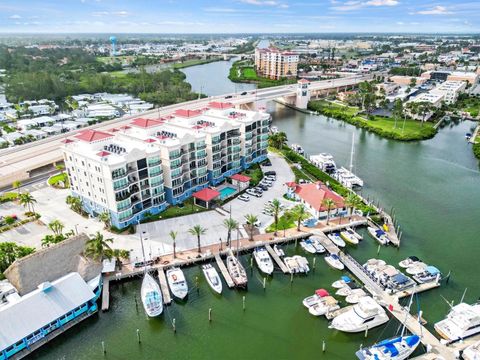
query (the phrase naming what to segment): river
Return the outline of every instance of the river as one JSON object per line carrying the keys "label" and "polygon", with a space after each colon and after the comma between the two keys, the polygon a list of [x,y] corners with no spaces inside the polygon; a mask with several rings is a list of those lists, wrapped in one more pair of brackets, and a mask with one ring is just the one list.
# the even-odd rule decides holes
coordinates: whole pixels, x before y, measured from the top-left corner
{"label": "river", "polygon": [[[185,270],[192,290],[186,303],[169,305],[162,318],[147,320],[140,303],[136,308],[135,298],[139,293],[140,281],[112,285],[111,310],[87,320],[33,354],[32,358],[53,359],[87,359],[102,358],[101,341],[106,342],[106,358],[115,359],[247,359],[310,359],[314,358],[337,359],[354,359],[353,354],[361,344],[367,345],[393,334],[398,326],[397,321],[390,321],[387,326],[371,330],[366,340],[363,334],[346,334],[329,330],[326,319],[311,317],[300,301],[319,287],[330,289],[330,284],[340,276],[340,272],[330,269],[319,256],[316,270],[306,277],[296,277],[291,285],[289,277],[278,273],[268,280],[266,291],[262,287],[262,277],[255,267],[249,271],[249,292],[225,290],[220,298],[210,291],[197,265]],[[458,302],[464,289],[468,287],[466,300],[472,302],[478,298],[480,287],[475,265],[479,255],[478,227],[480,196],[478,163],[463,136],[474,124],[467,122],[447,125],[432,139],[421,142],[404,143],[387,140],[339,121],[319,116],[306,115],[272,102],[268,104],[268,111],[272,113],[274,125],[288,134],[289,141],[301,144],[310,153],[331,152],[338,164],[345,165],[349,162],[352,133],[356,134],[355,170],[365,181],[363,194],[378,199],[386,209],[394,208],[403,232],[401,248],[383,247],[379,256],[394,265],[407,256],[415,255],[440,268],[444,274],[453,271],[449,284],[420,295],[418,302],[430,327],[448,312],[448,306],[441,297]],[[218,62],[184,69],[194,89],[211,95],[234,91],[234,85],[225,77],[228,72],[228,62]],[[377,245],[366,235],[365,240],[350,253],[361,262],[376,256]],[[286,250],[290,253],[302,253],[291,244]],[[196,275],[200,280],[198,293],[193,285]],[[178,332],[173,334],[171,322],[175,318]],[[250,264],[250,254],[242,257],[244,265]],[[136,329],[140,330],[142,344],[137,344]],[[208,321],[208,308],[212,308],[213,322]],[[242,296],[246,296],[246,310],[242,311]],[[326,353],[322,353],[322,340],[326,340]]]}

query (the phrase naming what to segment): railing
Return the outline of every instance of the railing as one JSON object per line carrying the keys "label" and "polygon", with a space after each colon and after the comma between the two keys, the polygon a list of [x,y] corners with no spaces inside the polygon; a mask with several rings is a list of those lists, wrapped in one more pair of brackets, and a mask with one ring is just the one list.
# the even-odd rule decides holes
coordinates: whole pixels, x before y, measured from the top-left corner
{"label": "railing", "polygon": [[196,150],[201,150],[205,149],[207,145],[205,144],[197,146],[196,145]]}
{"label": "railing", "polygon": [[112,173],[112,178],[113,180],[117,180],[126,176],[127,175],[127,171],[124,171],[120,173]]}
{"label": "railing", "polygon": [[117,207],[117,211],[120,212],[126,210],[132,206],[131,203],[126,205],[125,205],[121,207]]}
{"label": "railing", "polygon": [[158,170],[160,171],[153,172],[149,174],[150,177],[154,177],[155,176],[161,175],[163,172],[162,170]]}
{"label": "railing", "polygon": [[172,160],[178,159],[180,157],[185,153],[183,151],[179,151],[181,152],[171,155],[173,154],[169,154],[169,159]]}
{"label": "railing", "polygon": [[161,164],[161,160],[156,160],[158,161],[153,161],[148,163],[148,165],[149,167],[153,167]]}
{"label": "railing", "polygon": [[119,186],[114,186],[114,191],[120,191],[129,187],[130,184],[128,182]]}
{"label": "railing", "polygon": [[128,199],[131,195],[131,193],[127,192],[124,194],[116,194],[115,198],[117,202],[122,201]]}

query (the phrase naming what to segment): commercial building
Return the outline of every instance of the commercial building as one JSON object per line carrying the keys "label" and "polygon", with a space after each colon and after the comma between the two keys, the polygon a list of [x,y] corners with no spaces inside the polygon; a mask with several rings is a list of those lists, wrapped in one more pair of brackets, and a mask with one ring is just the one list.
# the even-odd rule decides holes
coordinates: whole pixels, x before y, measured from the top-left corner
{"label": "commercial building", "polygon": [[431,89],[431,93],[438,94],[444,94],[444,101],[448,104],[452,104],[456,102],[459,94],[465,91],[467,82],[463,81],[455,81],[447,80],[432,90]]}
{"label": "commercial building", "polygon": [[259,76],[275,79],[290,78],[295,78],[297,75],[297,68],[299,60],[299,55],[295,53],[287,51],[282,51],[275,48],[256,48],[255,53],[255,68]]}
{"label": "commercial building", "polygon": [[445,94],[441,93],[427,92],[428,93],[423,93],[418,96],[412,100],[410,101],[419,103],[422,102],[426,102],[430,103],[433,107],[439,108],[440,107],[442,102],[445,98]]}
{"label": "commercial building", "polygon": [[178,110],[172,115],[157,119],[133,119],[129,125],[104,131],[88,130],[64,141],[63,152],[73,195],[81,198],[85,211],[94,216],[106,211],[110,214],[112,226],[120,228],[136,223],[148,214],[158,214],[168,206],[182,203],[194,193],[207,187],[217,185],[233,175],[266,158],[270,115],[266,113],[235,109],[231,103],[212,102],[205,110]]}
{"label": "commercial building", "polygon": [[412,79],[416,80],[415,81],[415,85],[417,86],[421,85],[427,81],[429,79],[425,78],[419,77],[406,76],[396,75],[397,76],[392,76],[388,79],[392,82],[398,85],[404,86],[408,86],[412,83]]}

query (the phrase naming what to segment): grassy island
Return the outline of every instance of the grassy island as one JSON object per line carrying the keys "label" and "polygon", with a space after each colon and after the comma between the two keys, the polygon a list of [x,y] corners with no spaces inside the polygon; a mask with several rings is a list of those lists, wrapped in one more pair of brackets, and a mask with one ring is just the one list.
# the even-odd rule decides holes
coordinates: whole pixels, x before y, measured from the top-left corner
{"label": "grassy island", "polygon": [[370,116],[368,119],[360,114],[359,108],[334,103],[323,100],[309,102],[308,107],[311,110],[336,119],[345,121],[353,125],[375,133],[385,138],[403,141],[411,141],[422,140],[431,138],[436,134],[436,130],[431,122],[423,122],[411,119],[399,119],[395,125],[395,119],[379,116]]}

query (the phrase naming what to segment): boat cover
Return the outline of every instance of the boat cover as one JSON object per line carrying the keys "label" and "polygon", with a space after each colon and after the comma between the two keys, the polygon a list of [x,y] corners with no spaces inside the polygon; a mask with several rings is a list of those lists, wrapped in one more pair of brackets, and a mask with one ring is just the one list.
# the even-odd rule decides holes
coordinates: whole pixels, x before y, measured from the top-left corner
{"label": "boat cover", "polygon": [[398,284],[404,284],[408,282],[409,280],[409,278],[404,275],[405,274],[400,273],[394,276],[393,277],[393,281],[397,283]]}
{"label": "boat cover", "polygon": [[328,291],[324,289],[317,289],[315,292],[315,294],[321,297],[324,297],[329,295]]}
{"label": "boat cover", "polygon": [[348,276],[344,275],[345,276],[341,276],[341,279],[346,283],[348,283],[352,281]]}
{"label": "boat cover", "polygon": [[439,269],[435,268],[437,267],[431,266],[427,266],[425,270],[432,275],[436,275],[440,273]]}
{"label": "boat cover", "polygon": [[409,256],[408,258],[413,261],[418,262],[416,261],[420,261],[420,259],[418,257],[414,256]]}

